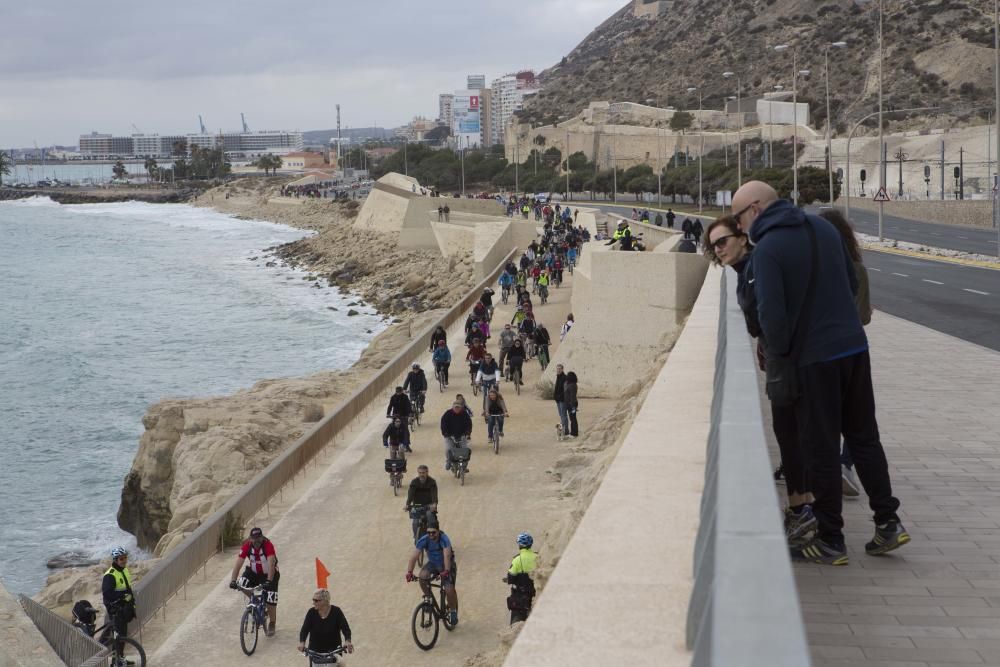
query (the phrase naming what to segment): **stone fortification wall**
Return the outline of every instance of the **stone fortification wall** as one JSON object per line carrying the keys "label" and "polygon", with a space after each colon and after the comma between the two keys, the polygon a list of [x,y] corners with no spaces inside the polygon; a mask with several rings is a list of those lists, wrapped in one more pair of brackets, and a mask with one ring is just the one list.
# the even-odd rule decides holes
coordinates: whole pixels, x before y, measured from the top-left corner
{"label": "stone fortification wall", "polygon": [[700,255],[672,252],[672,243],[663,243],[653,252],[620,252],[599,242],[586,243],[574,278],[571,306],[576,323],[556,352],[543,379],[553,380],[555,363],[561,363],[581,375],[580,396],[619,398],[645,371],[645,364],[656,355],[676,332],[693,304],[702,284],[708,264]]}
{"label": "stone fortification wall", "polygon": [[7,667],[60,667],[64,664],[55,653],[38,629],[25,613],[15,597],[0,583],[0,666]]}
{"label": "stone fortification wall", "polygon": [[[904,201],[891,201],[884,204],[884,214],[926,222],[978,227],[983,228],[993,228],[992,211],[992,200],[956,200]],[[856,209],[877,212],[879,204],[868,198],[851,197],[850,204],[852,210]],[[844,197],[837,200],[837,206],[843,210],[845,203]]]}

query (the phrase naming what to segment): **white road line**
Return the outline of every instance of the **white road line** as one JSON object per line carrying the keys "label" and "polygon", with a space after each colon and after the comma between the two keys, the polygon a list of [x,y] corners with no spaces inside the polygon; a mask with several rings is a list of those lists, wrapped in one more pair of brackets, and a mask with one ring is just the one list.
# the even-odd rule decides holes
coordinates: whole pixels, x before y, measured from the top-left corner
{"label": "white road line", "polygon": [[958,238],[963,239],[969,240],[967,236],[963,236],[959,235]]}
{"label": "white road line", "polygon": [[932,232],[931,233],[931,234],[937,236],[941,236],[941,234],[940,233]]}
{"label": "white road line", "polygon": [[944,285],[944,283],[939,281],[932,280],[926,279],[922,279],[923,282],[925,282],[937,285]]}
{"label": "white road line", "polygon": [[988,296],[990,294],[987,292],[985,292],[977,290],[965,288],[963,288],[963,292],[964,291],[980,295]]}
{"label": "white road line", "polygon": [[882,270],[878,268],[871,267],[867,267],[869,271],[882,272]]}
{"label": "white road line", "polygon": [[903,277],[907,277],[908,279],[909,275],[908,274],[904,274],[893,272],[892,275]]}

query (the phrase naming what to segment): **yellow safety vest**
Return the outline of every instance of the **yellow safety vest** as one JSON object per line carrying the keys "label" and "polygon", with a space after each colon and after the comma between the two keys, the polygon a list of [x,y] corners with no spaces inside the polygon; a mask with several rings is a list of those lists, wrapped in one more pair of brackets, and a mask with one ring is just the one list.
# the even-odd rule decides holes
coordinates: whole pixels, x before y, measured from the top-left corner
{"label": "yellow safety vest", "polygon": [[537,554],[530,549],[524,548],[520,550],[518,555],[512,560],[509,572],[511,575],[524,574],[529,574],[535,570],[537,566]]}
{"label": "yellow safety vest", "polygon": [[112,566],[108,570],[105,575],[111,574],[115,580],[115,592],[125,592],[132,589],[132,580],[130,572],[127,567],[120,570]]}

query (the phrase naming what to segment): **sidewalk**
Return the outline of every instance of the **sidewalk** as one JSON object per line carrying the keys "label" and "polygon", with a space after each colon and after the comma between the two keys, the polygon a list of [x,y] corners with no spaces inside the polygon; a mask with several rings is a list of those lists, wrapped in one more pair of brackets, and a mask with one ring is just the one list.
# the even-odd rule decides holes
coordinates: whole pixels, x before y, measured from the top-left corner
{"label": "sidewalk", "polygon": [[914,540],[893,554],[878,558],[864,554],[864,543],[871,538],[873,528],[866,500],[845,501],[845,532],[851,563],[845,568],[796,564],[795,571],[815,666],[923,667],[968,664],[1000,665],[1000,407],[1000,353],[876,311],[869,331],[879,423],[890,466],[894,492],[901,502],[900,517]]}

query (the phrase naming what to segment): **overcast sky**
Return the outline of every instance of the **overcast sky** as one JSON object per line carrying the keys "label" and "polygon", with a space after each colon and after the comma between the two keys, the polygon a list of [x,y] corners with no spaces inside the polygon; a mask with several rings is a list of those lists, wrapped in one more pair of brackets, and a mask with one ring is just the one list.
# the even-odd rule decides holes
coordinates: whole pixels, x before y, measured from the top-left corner
{"label": "overcast sky", "polygon": [[466,74],[483,73],[490,79],[525,67],[539,71],[556,63],[604,19],[626,4],[626,0],[435,0],[429,3],[412,0],[314,0],[296,3],[258,0],[174,0],[170,2],[52,0],[0,1],[0,147],[77,143],[79,135],[93,130],[131,135],[133,122],[143,133],[196,133],[200,112],[209,131],[238,129],[242,111],[251,129],[322,129],[335,127],[334,104],[341,103],[343,126],[399,126],[417,115],[437,117],[437,93],[464,89]]}

